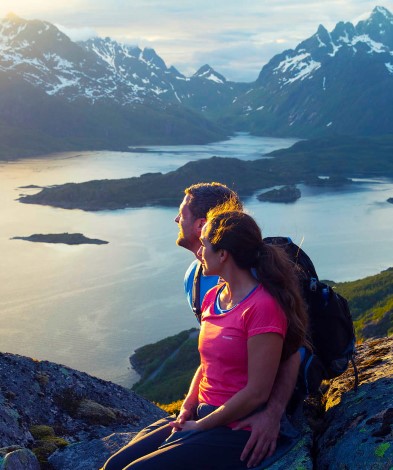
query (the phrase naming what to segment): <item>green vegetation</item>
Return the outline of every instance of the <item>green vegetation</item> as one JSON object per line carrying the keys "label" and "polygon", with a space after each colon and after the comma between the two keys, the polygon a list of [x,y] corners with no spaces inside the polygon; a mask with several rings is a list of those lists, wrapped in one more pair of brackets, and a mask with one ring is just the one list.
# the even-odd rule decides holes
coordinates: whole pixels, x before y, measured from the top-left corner
{"label": "green vegetation", "polygon": [[21,197],[20,201],[26,203],[40,204],[72,209],[95,210],[116,209],[149,205],[179,205],[184,188],[194,183],[201,182],[218,181],[234,188],[242,196],[250,196],[254,191],[278,185],[292,185],[310,181],[314,183],[317,177],[322,175],[331,177],[333,182],[346,177],[393,177],[393,136],[373,138],[339,137],[298,142],[289,149],[272,152],[272,158],[253,161],[243,161],[233,158],[222,158],[214,157],[204,160],[190,162],[176,170],[165,174],[159,173],[148,173],[137,177],[114,180],[99,180],[76,184],[71,183],[45,188],[37,194]]}
{"label": "green vegetation", "polygon": [[147,345],[137,350],[131,358],[131,363],[142,376],[140,381],[133,386],[133,390],[148,399],[162,403],[167,404],[182,398],[186,393],[194,373],[199,364],[199,355],[197,347],[197,340],[198,330],[192,329],[153,344]]}
{"label": "green vegetation", "polygon": [[176,414],[177,415],[180,411],[183,401],[184,400],[178,400],[168,404],[155,403],[156,405],[165,411],[170,415]]}
{"label": "green vegetation", "polygon": [[382,443],[376,448],[375,453],[376,456],[383,458],[385,453],[390,447],[390,443]]}
{"label": "green vegetation", "polygon": [[275,189],[262,193],[257,196],[257,199],[261,201],[265,201],[283,203],[289,203],[294,202],[301,197],[301,193],[299,189],[294,185],[283,186],[283,187],[279,189]]}
{"label": "green vegetation", "polygon": [[354,322],[357,339],[362,340],[372,337],[381,337],[393,334],[393,268],[389,268],[379,274],[355,281],[333,284],[336,290],[348,299]]}
{"label": "green vegetation", "polygon": [[30,427],[30,431],[34,439],[34,442],[32,450],[35,455],[43,468],[50,468],[48,461],[48,457],[54,452],[60,448],[66,447],[69,443],[64,439],[56,436],[53,428],[49,426],[45,425],[34,425]]}
{"label": "green vegetation", "polygon": [[[199,364],[199,355],[197,347],[197,329],[183,331],[183,332],[154,344],[150,344],[137,350],[131,358],[131,363],[142,376],[140,381],[132,387],[137,393],[155,402],[169,413],[177,412],[180,408],[182,399],[187,392],[191,380],[195,371]],[[379,274],[355,281],[339,283],[329,282],[336,290],[348,299],[355,326],[356,334],[359,341],[372,337],[381,337],[393,334],[393,267]]]}

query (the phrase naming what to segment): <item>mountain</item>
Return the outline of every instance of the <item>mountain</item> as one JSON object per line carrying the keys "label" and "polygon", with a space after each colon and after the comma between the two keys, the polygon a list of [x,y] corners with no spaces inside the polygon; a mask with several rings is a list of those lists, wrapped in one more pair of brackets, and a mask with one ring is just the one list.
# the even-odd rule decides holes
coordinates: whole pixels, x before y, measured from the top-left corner
{"label": "mountain", "polygon": [[384,7],[375,7],[370,17],[356,25],[341,22],[337,24],[333,31],[329,32],[321,25],[313,36],[300,43],[295,49],[286,51],[273,57],[262,69],[250,92],[239,98],[223,120],[238,128],[247,130],[259,135],[299,136],[306,137],[337,134],[358,135],[379,135],[393,133],[393,15]]}
{"label": "mountain", "polygon": [[[198,90],[197,82],[203,88],[217,88],[218,84],[204,77],[186,78],[173,67],[167,68],[163,60],[151,49],[141,49],[120,44],[108,38],[95,38],[85,42],[75,43],[53,25],[44,21],[26,21],[14,15],[8,15],[0,24],[0,121],[1,153],[32,154],[52,150],[66,150],[74,148],[106,148],[125,149],[132,144],[179,143],[202,143],[225,138],[226,132],[182,103],[185,96],[189,99]],[[189,81],[193,83],[193,93],[185,89],[183,83]]]}
{"label": "mountain", "polygon": [[364,136],[393,133],[393,15],[384,7],[376,7],[369,18],[355,25],[341,22],[329,33],[321,24],[316,33],[293,49],[274,56],[262,69],[257,80],[249,84],[231,82],[208,65],[203,65],[192,77],[186,77],[175,68],[167,66],[162,58],[152,49],[121,44],[109,38],[94,38],[81,42],[74,42],[51,23],[38,20],[28,21],[11,14],[0,22],[0,159],[76,149],[109,149],[124,150],[133,145],[204,143],[223,139],[233,131],[243,130],[258,135],[295,136],[308,138],[343,134]]}

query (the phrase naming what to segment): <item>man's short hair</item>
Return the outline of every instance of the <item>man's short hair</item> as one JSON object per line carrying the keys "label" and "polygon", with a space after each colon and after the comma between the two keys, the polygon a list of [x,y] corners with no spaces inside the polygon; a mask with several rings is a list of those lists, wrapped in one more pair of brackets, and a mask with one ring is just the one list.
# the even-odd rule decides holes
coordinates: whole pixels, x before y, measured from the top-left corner
{"label": "man's short hair", "polygon": [[225,185],[217,182],[213,182],[211,183],[200,183],[192,185],[184,190],[185,194],[190,196],[190,200],[188,207],[195,218],[206,218],[208,211],[215,207],[226,203],[230,203],[234,210],[242,210],[243,206],[236,192],[232,190]]}

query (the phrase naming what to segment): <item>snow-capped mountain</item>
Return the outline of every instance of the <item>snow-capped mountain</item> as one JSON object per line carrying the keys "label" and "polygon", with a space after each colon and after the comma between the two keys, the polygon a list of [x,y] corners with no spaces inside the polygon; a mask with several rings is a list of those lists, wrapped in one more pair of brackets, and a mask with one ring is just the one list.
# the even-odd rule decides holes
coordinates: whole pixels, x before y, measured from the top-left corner
{"label": "snow-capped mountain", "polygon": [[330,133],[351,134],[380,134],[393,132],[393,15],[384,7],[376,7],[368,19],[360,22],[355,26],[350,23],[339,22],[331,33],[321,25],[313,36],[299,44],[294,50],[288,50],[272,58],[262,70],[250,93],[240,98],[233,106],[242,114],[243,125],[260,134],[267,133],[306,136]]}
{"label": "snow-capped mountain", "polygon": [[[0,131],[2,124],[10,130],[3,139],[23,134],[20,140],[24,141],[26,135],[35,134],[40,153],[50,137],[48,151],[69,145],[84,148],[121,147],[144,143],[198,143],[225,138],[224,132],[205,118],[195,113],[187,104],[201,88],[204,95],[209,90],[228,86],[203,77],[187,78],[173,67],[168,68],[162,59],[151,49],[126,46],[108,38],[96,38],[83,42],[75,43],[53,25],[44,21],[27,21],[14,15],[8,15],[0,24]],[[198,103],[200,108],[206,105]]]}
{"label": "snow-capped mountain", "polygon": [[72,148],[126,148],[130,145],[165,143],[200,143],[224,138],[232,130],[245,130],[256,134],[306,137],[335,134],[375,135],[393,133],[393,15],[384,7],[376,7],[369,18],[356,24],[339,22],[331,33],[321,25],[313,36],[300,43],[296,48],[276,55],[263,67],[257,81],[249,84],[230,82],[208,65],[203,65],[192,77],[186,77],[173,67],[168,67],[153,49],[127,46],[108,38],[96,38],[81,42],[74,42],[51,23],[39,20],[28,21],[11,14],[0,22],[0,147],[14,150],[16,139],[24,149],[23,155]]}
{"label": "snow-capped mountain", "polygon": [[[163,60],[157,55],[153,49],[133,47],[121,44],[109,38],[96,38],[83,42],[74,43],[53,25],[43,21],[27,21],[9,14],[6,19],[0,22],[0,71],[19,77],[34,86],[42,89],[49,95],[63,96],[70,101],[82,99],[93,102],[110,100],[120,104],[170,102],[186,104],[198,94],[198,86],[214,93],[218,89],[228,88],[224,77],[207,65],[203,67],[191,78],[187,78],[173,67],[168,68]],[[200,108],[207,108],[206,104],[200,102]]]}

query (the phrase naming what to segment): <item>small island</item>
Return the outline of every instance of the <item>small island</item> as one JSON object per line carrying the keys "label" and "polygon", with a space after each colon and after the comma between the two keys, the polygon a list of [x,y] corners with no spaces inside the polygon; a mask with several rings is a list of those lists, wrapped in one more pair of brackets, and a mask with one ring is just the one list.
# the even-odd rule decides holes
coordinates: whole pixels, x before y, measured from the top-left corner
{"label": "small island", "polygon": [[294,202],[301,197],[301,191],[294,185],[287,185],[278,189],[274,189],[260,194],[256,197],[260,201],[274,202],[283,203],[289,203]]}
{"label": "small island", "polygon": [[91,244],[101,245],[102,244],[108,244],[109,242],[103,240],[97,239],[92,239],[87,237],[80,233],[63,233],[59,234],[33,234],[29,236],[18,236],[10,238],[16,240],[22,240],[34,242],[49,243],[58,243],[70,245]]}

